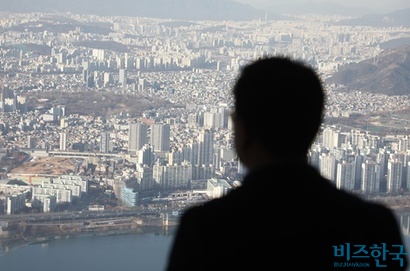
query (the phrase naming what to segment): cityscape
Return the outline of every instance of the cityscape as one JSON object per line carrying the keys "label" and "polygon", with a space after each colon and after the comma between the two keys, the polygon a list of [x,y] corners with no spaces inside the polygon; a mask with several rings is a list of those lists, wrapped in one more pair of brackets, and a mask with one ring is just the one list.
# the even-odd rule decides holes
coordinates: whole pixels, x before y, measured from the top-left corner
{"label": "cityscape", "polygon": [[[63,234],[97,230],[134,230],[140,226],[173,226],[185,207],[222,196],[241,184],[241,179],[246,171],[236,157],[230,115],[232,106],[231,87],[241,67],[250,61],[270,55],[283,55],[302,60],[315,68],[325,81],[345,65],[375,58],[383,51],[382,45],[393,40],[410,38],[410,29],[402,26],[394,27],[349,26],[337,23],[347,18],[340,16],[294,15],[288,20],[271,20],[264,18],[248,21],[186,21],[140,17],[83,15],[66,12],[50,12],[18,13],[2,12],[0,18],[0,144],[0,242],[42,233]],[[410,204],[406,197],[410,188],[410,160],[409,123],[397,113],[410,109],[409,95],[385,95],[345,89],[344,85],[326,84],[327,104],[324,124],[309,154],[309,162],[338,187],[374,200],[380,200],[401,212],[406,212]],[[382,123],[373,119],[361,127],[348,126],[351,116],[376,114],[394,114],[395,122]],[[273,123],[265,123],[272,133],[277,132]],[[409,223],[403,219],[403,227],[409,228]]]}

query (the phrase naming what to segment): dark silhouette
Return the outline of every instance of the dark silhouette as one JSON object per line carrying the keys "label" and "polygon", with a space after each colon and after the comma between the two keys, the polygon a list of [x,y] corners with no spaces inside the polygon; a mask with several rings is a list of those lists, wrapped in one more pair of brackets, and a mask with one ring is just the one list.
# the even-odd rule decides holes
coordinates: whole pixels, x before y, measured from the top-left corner
{"label": "dark silhouette", "polygon": [[364,200],[353,194],[336,188],[331,181],[324,178],[308,162],[307,153],[318,132],[323,119],[323,112],[326,99],[322,82],[316,72],[306,64],[284,57],[267,57],[248,64],[242,71],[233,88],[234,102],[233,119],[236,151],[239,159],[248,169],[241,186],[232,190],[225,196],[188,209],[182,215],[168,259],[167,271],[198,270],[311,270],[323,271],[334,270],[406,270],[407,262],[401,229],[393,212],[383,205]]}

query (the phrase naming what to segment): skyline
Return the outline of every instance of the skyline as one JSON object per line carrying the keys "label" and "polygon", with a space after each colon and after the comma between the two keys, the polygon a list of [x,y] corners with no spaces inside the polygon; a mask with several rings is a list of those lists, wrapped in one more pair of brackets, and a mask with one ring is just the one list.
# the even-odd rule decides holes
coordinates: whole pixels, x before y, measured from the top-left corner
{"label": "skyline", "polygon": [[[79,11],[89,13],[101,14],[116,13],[125,7],[129,7],[133,6],[143,12],[148,17],[158,17],[154,14],[160,14],[160,17],[167,16],[176,17],[181,11],[178,9],[183,9],[183,13],[201,14],[205,10],[213,8],[213,13],[222,12],[228,18],[234,15],[228,13],[236,14],[238,16],[247,10],[248,13],[263,12],[269,12],[273,14],[301,14],[305,13],[316,14],[335,15],[360,16],[374,14],[384,14],[404,9],[410,9],[410,3],[406,0],[392,0],[388,2],[378,0],[374,1],[368,0],[361,1],[347,0],[292,0],[288,1],[284,0],[273,1],[265,0],[226,0],[222,1],[210,0],[177,0],[171,5],[167,2],[143,0],[145,1],[124,0],[120,1],[102,0],[97,7],[92,0],[73,0],[68,3],[64,1],[37,0],[35,5],[29,0],[20,0],[11,2],[4,0],[0,0],[0,11],[7,11],[28,12],[46,10],[69,10],[75,13]],[[143,16],[136,11],[132,11],[128,10],[127,12],[121,11],[119,15]]]}

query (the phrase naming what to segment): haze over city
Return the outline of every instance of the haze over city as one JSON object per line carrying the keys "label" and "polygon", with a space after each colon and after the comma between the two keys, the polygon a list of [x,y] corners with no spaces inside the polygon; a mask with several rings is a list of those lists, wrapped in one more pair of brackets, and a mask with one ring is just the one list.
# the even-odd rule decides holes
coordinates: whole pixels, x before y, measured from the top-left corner
{"label": "haze over city", "polygon": [[[232,121],[229,116],[232,108],[231,86],[236,74],[247,61],[273,54],[282,54],[305,61],[323,76],[328,94],[325,123],[309,154],[309,161],[338,187],[387,204],[403,217],[403,228],[409,231],[408,213],[410,180],[409,159],[410,100],[408,87],[410,67],[410,5],[407,0],[377,1],[310,1],[204,0],[200,9],[187,0],[164,2],[162,7],[151,7],[151,3],[161,3],[161,0],[130,1],[84,0],[61,1],[57,0],[30,1],[0,1],[0,213],[0,247],[10,247],[62,235],[114,230],[136,232],[154,225],[163,230],[163,226],[174,225],[184,208],[218,197],[239,186],[246,170],[236,156],[232,138]],[[128,7],[126,3],[138,5],[138,9]],[[360,17],[369,14],[379,14],[374,17]]]}
{"label": "haze over city", "polygon": [[310,11],[312,6],[315,7],[329,7],[329,12],[332,7],[334,8],[341,7],[342,9],[357,9],[358,14],[383,13],[394,11],[396,10],[410,8],[410,3],[406,0],[394,0],[390,1],[378,0],[365,0],[361,1],[349,0],[335,0],[331,1],[315,0],[281,0],[277,1],[261,0],[233,0],[237,2],[249,4],[255,7],[265,9],[272,11],[277,10],[281,12],[286,11],[292,12],[292,11],[302,12],[307,10]]}
{"label": "haze over city", "polygon": [[220,20],[231,19],[246,19],[257,16],[263,17],[268,13],[273,18],[280,14],[308,14],[306,13],[333,15],[336,14],[350,16],[359,16],[375,14],[383,14],[396,11],[402,9],[408,9],[410,6],[407,0],[379,1],[355,1],[351,0],[343,1],[296,0],[288,1],[248,0],[178,0],[174,1],[144,0],[137,1],[129,0],[102,0],[98,1],[90,0],[73,0],[69,1],[55,0],[43,0],[34,2],[29,0],[10,1],[4,0],[0,0],[0,10],[20,12],[45,11],[51,11],[55,10],[94,14],[136,16],[181,18],[198,19],[216,19]]}

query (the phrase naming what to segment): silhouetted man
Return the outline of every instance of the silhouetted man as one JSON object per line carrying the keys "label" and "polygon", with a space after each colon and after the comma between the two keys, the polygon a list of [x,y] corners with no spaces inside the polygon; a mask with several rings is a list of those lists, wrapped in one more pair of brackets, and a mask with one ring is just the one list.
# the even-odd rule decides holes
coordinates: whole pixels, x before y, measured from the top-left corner
{"label": "silhouetted man", "polygon": [[181,219],[168,260],[167,271],[200,270],[313,270],[321,271],[336,270],[406,270],[407,263],[401,229],[392,211],[385,206],[366,201],[346,191],[337,189],[331,181],[324,178],[308,163],[307,156],[309,149],[317,134],[323,119],[325,98],[322,82],[314,70],[305,64],[285,57],[269,57],[249,63],[241,72],[233,88],[234,102],[233,114],[235,146],[239,159],[247,169],[242,185],[220,198],[211,200],[205,204],[187,209]]}

